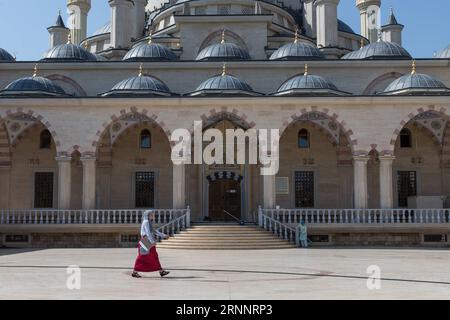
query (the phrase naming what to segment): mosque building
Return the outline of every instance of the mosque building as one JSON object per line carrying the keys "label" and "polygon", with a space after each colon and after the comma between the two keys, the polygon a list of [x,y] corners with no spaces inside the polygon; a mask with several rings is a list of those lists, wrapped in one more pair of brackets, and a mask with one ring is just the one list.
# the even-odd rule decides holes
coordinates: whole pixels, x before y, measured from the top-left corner
{"label": "mosque building", "polygon": [[[382,0],[356,0],[355,14],[361,15],[361,29],[358,33],[338,17],[339,0],[109,0],[111,20],[91,35],[86,34],[92,0],[67,0],[68,22],[59,14],[54,24],[48,28],[50,46],[39,61],[18,61],[4,49],[0,49],[0,213],[15,210],[64,212],[82,210],[189,209],[192,222],[238,220],[257,223],[259,209],[351,209],[360,211],[402,209],[450,209],[450,46],[427,58],[416,59],[401,45],[404,28],[392,9],[385,25],[377,26]],[[192,130],[194,121],[203,121],[203,129],[280,129],[279,170],[277,176],[261,176],[259,164],[190,164],[174,165],[171,160],[171,133],[180,128]],[[444,220],[449,218],[448,210],[442,213]],[[450,234],[439,229],[431,233]],[[424,234],[416,230],[406,234]],[[0,234],[8,234],[0,226]]]}

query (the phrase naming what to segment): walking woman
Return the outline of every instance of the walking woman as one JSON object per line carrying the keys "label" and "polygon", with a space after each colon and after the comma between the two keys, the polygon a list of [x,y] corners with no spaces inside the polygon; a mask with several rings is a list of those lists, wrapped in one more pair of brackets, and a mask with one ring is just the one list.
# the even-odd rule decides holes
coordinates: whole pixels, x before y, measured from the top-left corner
{"label": "walking woman", "polygon": [[155,236],[159,236],[167,240],[168,236],[160,232],[154,228],[155,218],[155,213],[151,210],[146,210],[143,214],[141,229],[141,240],[139,244],[138,256],[135,262],[135,266],[131,277],[137,278],[141,278],[141,275],[137,272],[154,272],[159,271],[161,278],[166,276],[170,273],[162,269],[156,249],[156,240]]}

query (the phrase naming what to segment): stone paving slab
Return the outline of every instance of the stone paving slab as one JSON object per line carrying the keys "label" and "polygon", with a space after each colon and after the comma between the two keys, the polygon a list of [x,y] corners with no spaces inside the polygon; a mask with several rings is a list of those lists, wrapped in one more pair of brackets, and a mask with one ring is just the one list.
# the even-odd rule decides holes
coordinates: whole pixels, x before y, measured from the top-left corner
{"label": "stone paving slab", "polygon": [[[158,274],[145,274],[143,279],[135,279],[130,276],[136,253],[136,249],[92,249],[0,250],[0,299],[218,299],[222,300],[235,299],[440,299],[450,299],[450,250],[388,249],[348,249],[329,248],[301,250],[297,249],[245,251],[195,251],[160,249],[159,253],[163,266],[172,271],[169,277],[161,279]],[[66,268],[70,265],[81,266],[81,290],[68,290],[66,283],[69,276]],[[381,271],[381,290],[371,290],[367,288],[367,267],[377,265]]]}

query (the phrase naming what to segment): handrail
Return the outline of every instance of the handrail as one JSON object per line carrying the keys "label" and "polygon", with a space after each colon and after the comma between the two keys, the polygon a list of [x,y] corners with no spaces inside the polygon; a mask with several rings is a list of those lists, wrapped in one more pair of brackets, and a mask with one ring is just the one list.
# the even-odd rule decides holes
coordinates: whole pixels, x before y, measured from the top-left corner
{"label": "handrail", "polygon": [[296,244],[296,246],[300,246],[299,236],[299,232],[298,228],[294,228],[271,217],[263,213],[263,209],[259,207],[258,213],[259,217],[258,222],[260,227],[264,228],[266,230],[271,232],[276,235],[280,238]]}
{"label": "handrail", "polygon": [[[186,209],[186,213],[175,219],[157,228],[157,230],[169,236],[172,236],[176,234],[185,229],[190,227],[190,208]],[[158,237],[159,242],[162,238],[158,236]]]}
{"label": "handrail", "polygon": [[225,210],[222,211],[224,212],[228,215],[232,217],[234,219],[240,223],[241,221],[242,220],[238,218],[227,211]]}

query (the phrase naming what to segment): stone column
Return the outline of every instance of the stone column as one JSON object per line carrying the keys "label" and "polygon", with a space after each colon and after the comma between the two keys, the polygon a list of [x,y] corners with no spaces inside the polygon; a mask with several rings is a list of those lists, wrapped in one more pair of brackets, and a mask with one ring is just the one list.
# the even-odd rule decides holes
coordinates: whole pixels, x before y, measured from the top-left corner
{"label": "stone column", "polygon": [[185,175],[186,175],[185,171],[186,171],[184,163],[180,162],[181,163],[174,163],[173,166],[173,209],[186,209],[186,179]]}
{"label": "stone column", "polygon": [[393,199],[393,173],[392,168],[395,157],[393,156],[383,156],[379,158],[380,160],[380,168],[379,166],[380,174],[380,209],[389,209],[393,208],[394,204]]}
{"label": "stone column", "polygon": [[274,209],[276,205],[276,176],[274,175],[267,175],[263,176],[263,205],[265,209]]}
{"label": "stone column", "polygon": [[84,156],[80,159],[83,166],[83,171],[82,204],[82,209],[87,210],[96,209],[96,158],[92,156]]}
{"label": "stone column", "polygon": [[364,156],[354,157],[354,205],[355,209],[364,209],[368,207],[368,197],[367,174],[367,164],[370,157]]}
{"label": "stone column", "polygon": [[58,163],[58,209],[65,210],[70,209],[71,197],[71,162],[72,158],[69,156],[59,156],[55,158]]}

